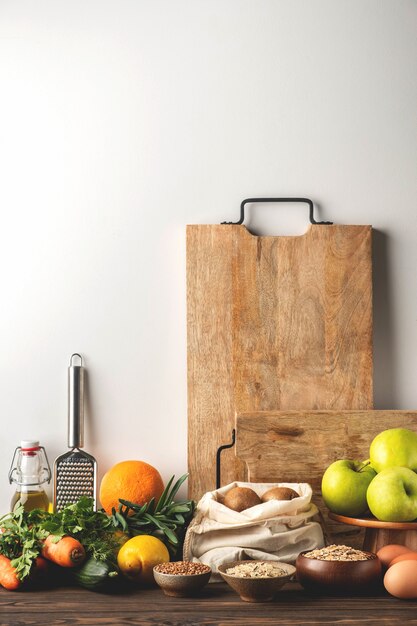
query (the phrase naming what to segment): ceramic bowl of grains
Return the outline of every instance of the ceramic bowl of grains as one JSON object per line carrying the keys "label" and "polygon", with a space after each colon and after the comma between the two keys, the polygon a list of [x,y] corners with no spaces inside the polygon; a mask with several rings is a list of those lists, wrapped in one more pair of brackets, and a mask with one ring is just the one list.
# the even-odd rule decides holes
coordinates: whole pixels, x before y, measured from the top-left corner
{"label": "ceramic bowl of grains", "polygon": [[362,550],[355,549],[349,546],[333,544],[329,546],[301,553],[296,559],[297,580],[306,590],[321,594],[354,595],[364,595],[376,592],[381,585],[382,577],[381,563],[376,554]]}
{"label": "ceramic bowl of grains", "polygon": [[275,561],[247,560],[235,561],[221,565],[218,570],[223,579],[227,582],[232,589],[238,593],[241,599],[247,602],[264,602],[271,601],[279,590],[288,582],[295,573],[296,568],[292,565]]}
{"label": "ceramic bowl of grains", "polygon": [[211,575],[211,568],[205,564],[185,561],[171,561],[173,562],[161,563],[153,568],[154,580],[167,596],[180,597],[186,597],[198,594],[203,587],[208,583]]}

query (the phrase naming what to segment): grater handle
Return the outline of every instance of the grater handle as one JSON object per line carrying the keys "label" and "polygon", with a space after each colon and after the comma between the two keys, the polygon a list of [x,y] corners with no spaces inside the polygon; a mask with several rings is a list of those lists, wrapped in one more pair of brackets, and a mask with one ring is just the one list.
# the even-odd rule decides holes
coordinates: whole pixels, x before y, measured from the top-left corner
{"label": "grater handle", "polygon": [[[82,448],[84,444],[84,368],[82,364],[82,358],[80,354],[75,353],[71,356],[70,365],[68,369],[68,448]],[[74,365],[73,362],[74,357],[80,358],[80,365]]]}

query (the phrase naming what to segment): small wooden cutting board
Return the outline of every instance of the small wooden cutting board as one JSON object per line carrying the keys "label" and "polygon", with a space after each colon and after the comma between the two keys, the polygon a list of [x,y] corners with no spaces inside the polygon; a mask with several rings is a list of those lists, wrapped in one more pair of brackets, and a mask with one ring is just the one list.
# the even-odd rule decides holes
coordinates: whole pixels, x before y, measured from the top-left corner
{"label": "small wooden cutting board", "polygon": [[368,458],[370,445],[374,437],[383,430],[400,427],[417,430],[417,411],[383,410],[365,410],[363,411],[274,411],[254,412],[238,415],[236,421],[236,456],[247,464],[249,480],[253,482],[309,482],[313,489],[313,499],[323,514],[327,528],[333,536],[351,534],[352,531],[328,518],[328,512],[321,498],[321,482],[323,474],[327,467],[336,460],[349,459],[362,461]]}

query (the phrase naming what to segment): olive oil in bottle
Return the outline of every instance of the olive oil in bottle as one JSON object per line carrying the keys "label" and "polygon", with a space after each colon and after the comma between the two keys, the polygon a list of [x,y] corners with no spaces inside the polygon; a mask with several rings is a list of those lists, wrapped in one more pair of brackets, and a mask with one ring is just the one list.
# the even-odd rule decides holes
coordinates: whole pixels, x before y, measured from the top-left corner
{"label": "olive oil in bottle", "polygon": [[49,500],[47,495],[43,488],[44,482],[50,482],[51,476],[51,472],[44,448],[39,445],[39,441],[27,440],[23,440],[20,447],[16,448],[9,474],[9,481],[16,484],[16,491],[11,500],[11,511],[17,504],[22,504],[25,511],[30,511],[34,509],[41,509],[47,511],[49,506]]}
{"label": "olive oil in bottle", "polygon": [[44,490],[36,491],[21,491],[17,490],[13,496],[11,502],[11,510],[13,510],[16,504],[22,504],[25,511],[30,511],[34,509],[39,509],[47,511],[49,507],[49,500],[47,495]]}

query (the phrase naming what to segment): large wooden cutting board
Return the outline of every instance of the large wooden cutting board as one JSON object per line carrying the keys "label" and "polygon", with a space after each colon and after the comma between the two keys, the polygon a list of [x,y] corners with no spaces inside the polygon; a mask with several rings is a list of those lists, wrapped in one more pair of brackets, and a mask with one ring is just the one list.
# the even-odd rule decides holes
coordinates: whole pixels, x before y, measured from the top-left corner
{"label": "large wooden cutting board", "polygon": [[358,535],[358,545],[362,537],[357,529],[340,524],[328,518],[328,512],[321,498],[321,482],[324,471],[333,462],[340,459],[366,460],[369,455],[369,446],[375,436],[383,430],[400,427],[417,430],[417,411],[383,410],[364,410],[362,411],[272,411],[254,412],[238,415],[236,419],[236,456],[247,464],[248,478],[251,482],[309,482],[313,489],[313,499],[321,511],[330,534],[339,542],[346,540],[346,536]]}
{"label": "large wooden cutting board", "polygon": [[[187,227],[187,324],[188,346],[188,456],[190,497],[199,498],[204,492],[215,488],[215,460],[218,447],[230,441],[236,413],[276,409],[372,409],[372,303],[371,226],[314,225],[303,236],[254,236],[242,225],[192,225]],[[244,467],[231,449],[222,454],[222,483],[246,477]]]}

